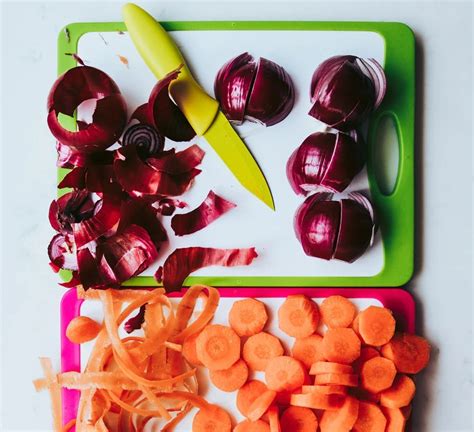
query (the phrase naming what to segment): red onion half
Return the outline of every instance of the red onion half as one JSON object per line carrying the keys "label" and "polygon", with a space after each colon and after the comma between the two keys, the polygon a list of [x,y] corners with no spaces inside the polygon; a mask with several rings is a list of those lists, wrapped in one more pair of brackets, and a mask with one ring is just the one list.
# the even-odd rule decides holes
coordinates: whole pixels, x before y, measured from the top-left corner
{"label": "red onion half", "polygon": [[385,94],[386,88],[386,81],[383,69],[373,58],[367,60],[354,56],[347,55],[332,57],[321,63],[314,73],[312,79],[310,93],[313,105],[308,114],[332,127],[344,131],[353,129],[362,123],[374,109],[380,105]]}
{"label": "red onion half", "polygon": [[283,120],[290,112],[294,105],[295,95],[293,84],[289,75],[280,65],[261,57],[256,61],[249,53],[243,53],[224,64],[217,74],[214,85],[215,96],[220,103],[221,109],[229,120],[241,125],[245,117],[249,120],[271,126]]}
{"label": "red onion half", "polygon": [[[127,110],[125,101],[116,83],[106,74],[98,69],[88,66],[78,66],[67,71],[56,80],[49,94],[47,103],[48,113],[47,122],[54,137],[64,145],[69,146],[74,152],[90,153],[106,149],[118,140],[126,124],[127,118]],[[92,118],[92,123],[78,122],[78,131],[70,131],[64,128],[59,122],[58,115],[61,113],[72,117],[78,106],[83,102],[90,99],[96,99],[96,106]]]}
{"label": "red onion half", "polygon": [[303,142],[293,153],[290,157],[287,164],[287,176],[292,187],[296,193],[305,195],[311,192],[319,191],[342,192],[351,182],[354,177],[360,172],[364,165],[364,160],[360,143],[347,134],[341,133],[316,132],[310,135]]}
{"label": "red onion half", "polygon": [[349,194],[347,198],[337,201],[333,201],[333,195],[329,193],[317,193],[308,197],[299,208],[295,216],[294,225],[296,235],[301,244],[306,255],[328,260],[335,259],[341,260],[351,263],[359,258],[373,242],[376,227],[373,208],[369,200],[362,194],[355,192]]}

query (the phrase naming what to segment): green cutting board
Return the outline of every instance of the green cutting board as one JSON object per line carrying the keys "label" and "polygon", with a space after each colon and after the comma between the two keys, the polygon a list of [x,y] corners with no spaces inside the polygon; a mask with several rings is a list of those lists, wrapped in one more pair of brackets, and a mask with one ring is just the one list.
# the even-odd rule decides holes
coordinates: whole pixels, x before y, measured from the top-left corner
{"label": "green cutting board", "polygon": [[[319,264],[313,270],[305,264],[305,272],[287,271],[279,263],[270,261],[265,270],[259,273],[258,267],[249,273],[247,268],[234,268],[220,273],[211,269],[204,275],[188,277],[185,284],[204,283],[221,286],[399,286],[404,284],[412,277],[414,266],[414,120],[415,98],[415,47],[414,36],[409,27],[400,23],[355,22],[277,22],[246,21],[242,22],[161,22],[165,29],[177,35],[193,31],[195,35],[210,32],[218,36],[230,31],[235,32],[235,39],[251,33],[256,40],[272,35],[288,34],[288,38],[305,31],[309,38],[316,36],[334,37],[344,47],[344,41],[356,34],[369,32],[382,38],[384,68],[388,84],[387,93],[382,104],[373,115],[368,127],[367,137],[368,145],[367,178],[371,197],[376,209],[380,233],[379,237],[380,263],[369,271],[363,270],[363,258],[352,264]],[[77,65],[72,53],[77,53],[80,39],[86,34],[95,33],[103,38],[127,31],[123,23],[76,23],[66,26],[60,33],[58,43],[58,72],[61,73]],[[393,161],[381,160],[377,140],[378,126],[388,118],[393,121],[398,139],[398,172],[393,190],[386,194],[378,181],[385,176],[386,166],[393,165]],[[156,282],[150,275],[136,277],[125,284],[134,286],[155,286]],[[194,52],[184,45],[184,53],[192,67],[202,59],[192,57]],[[64,127],[75,128],[74,119],[64,119]],[[211,226],[201,232],[202,236],[212,236]],[[279,127],[291,127],[291,116]],[[285,177],[284,172],[270,173],[266,170],[267,177],[274,175]],[[204,246],[208,244],[197,243],[189,239],[189,245]],[[59,180],[68,170],[58,169]],[[291,223],[279,228],[292,231]],[[62,271],[62,277],[69,280],[69,272]],[[259,52],[251,46],[249,51],[258,56]],[[209,75],[213,78],[217,70],[210,69]],[[301,256],[292,259],[308,260],[301,252]],[[308,98],[305,88],[301,95]],[[256,154],[260,149],[250,147]],[[290,151],[299,143],[292,143]],[[283,208],[280,201],[277,212]],[[123,73],[130,73],[124,66]],[[339,54],[353,54],[344,51]],[[312,259],[315,263],[320,260]],[[296,42],[294,49],[298,49]]]}

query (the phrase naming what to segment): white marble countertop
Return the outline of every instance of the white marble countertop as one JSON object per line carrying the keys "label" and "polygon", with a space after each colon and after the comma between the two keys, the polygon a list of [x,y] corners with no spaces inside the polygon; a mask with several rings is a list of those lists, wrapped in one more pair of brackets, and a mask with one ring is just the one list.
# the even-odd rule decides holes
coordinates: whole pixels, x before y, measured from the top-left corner
{"label": "white marble countertop", "polygon": [[[431,365],[420,378],[414,410],[414,432],[459,432],[472,431],[472,272],[472,59],[472,2],[381,1],[283,2],[228,2],[210,3],[176,0],[172,2],[143,4],[161,19],[227,19],[340,20],[366,20],[401,21],[411,26],[418,37],[418,107],[417,128],[418,234],[417,273],[408,286],[417,301],[418,331],[430,339],[434,347]],[[55,182],[53,141],[45,123],[45,100],[56,71],[56,40],[59,29],[65,24],[76,21],[120,21],[120,2],[62,2],[0,2],[2,17],[0,28],[2,38],[0,68],[1,181],[2,185],[0,218],[1,234],[1,396],[0,431],[50,431],[49,401],[46,394],[36,395],[30,381],[41,373],[36,358],[45,354],[59,360],[58,304],[63,291],[47,264],[46,247],[52,233],[47,221],[47,212]]]}

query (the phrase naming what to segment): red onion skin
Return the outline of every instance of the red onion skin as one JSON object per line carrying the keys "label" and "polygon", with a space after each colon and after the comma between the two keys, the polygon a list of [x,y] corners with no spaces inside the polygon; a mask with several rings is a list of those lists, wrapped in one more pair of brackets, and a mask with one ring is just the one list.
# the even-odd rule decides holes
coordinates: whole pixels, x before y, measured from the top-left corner
{"label": "red onion skin", "polygon": [[311,92],[313,105],[308,114],[336,129],[347,131],[355,128],[365,120],[374,108],[376,98],[374,85],[371,79],[364,74],[357,63],[357,57],[351,56],[335,56],[322,63],[314,73],[311,85]]}
{"label": "red onion skin", "polygon": [[240,125],[244,119],[246,106],[254,78],[257,66],[253,58],[249,53],[245,52],[232,59],[221,67],[216,77],[214,85],[214,90],[216,98],[219,102],[223,111],[228,119],[236,124]]}

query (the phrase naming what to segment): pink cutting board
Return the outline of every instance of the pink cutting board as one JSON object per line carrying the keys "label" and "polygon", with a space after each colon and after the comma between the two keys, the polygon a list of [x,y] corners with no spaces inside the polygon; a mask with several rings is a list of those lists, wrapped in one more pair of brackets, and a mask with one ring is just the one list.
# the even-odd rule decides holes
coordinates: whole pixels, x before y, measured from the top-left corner
{"label": "pink cutting board", "polygon": [[[273,288],[251,287],[247,288],[220,288],[219,291],[222,298],[237,298],[246,297],[266,299],[273,299],[284,298],[291,294],[303,294],[319,300],[332,295],[341,295],[356,301],[365,299],[379,302],[386,307],[392,310],[396,319],[398,329],[412,333],[415,331],[415,304],[412,296],[402,289],[380,288]],[[69,322],[81,313],[81,307],[84,301],[77,298],[76,290],[71,289],[63,296],[61,304],[61,371],[81,371],[81,357],[80,346],[69,341],[65,334]],[[63,419],[65,424],[76,416],[80,393],[79,391],[63,389]],[[172,293],[169,297],[180,297],[183,293]]]}

